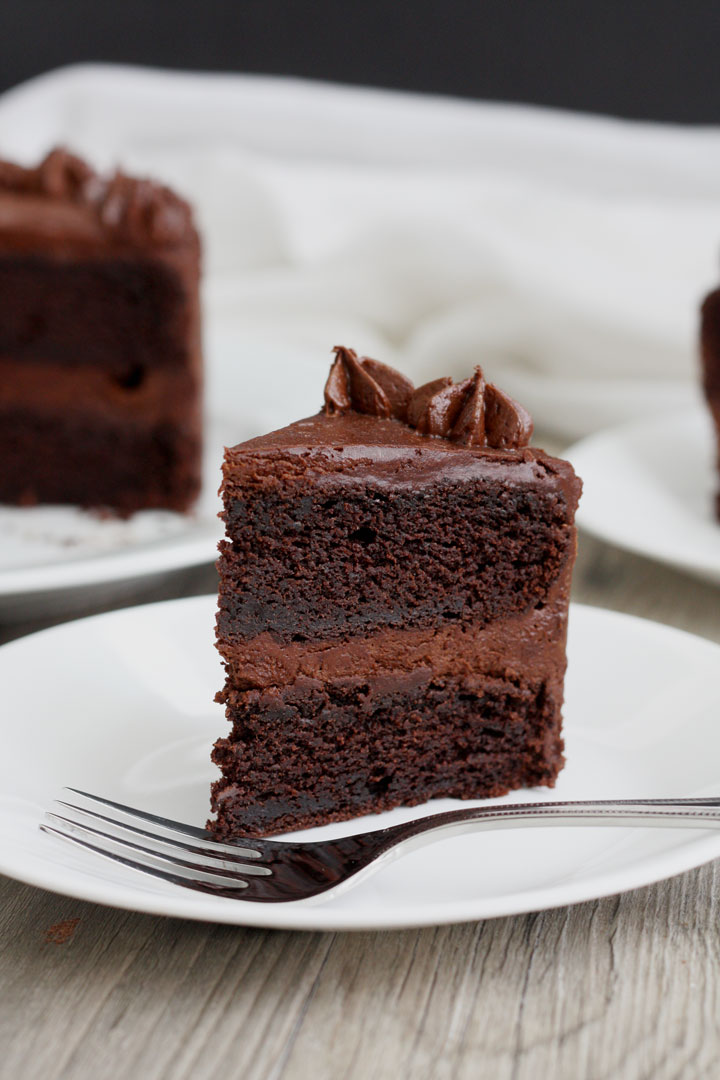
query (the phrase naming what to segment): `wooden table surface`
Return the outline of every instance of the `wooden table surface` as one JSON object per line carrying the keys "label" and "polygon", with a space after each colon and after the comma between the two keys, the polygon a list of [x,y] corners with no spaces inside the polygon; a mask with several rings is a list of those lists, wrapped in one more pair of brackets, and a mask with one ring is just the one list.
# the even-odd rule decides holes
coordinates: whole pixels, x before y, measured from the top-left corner
{"label": "wooden table surface", "polygon": [[[242,1077],[251,1080],[355,1080],[386,1077],[392,1080],[624,1080],[720,1077],[720,915],[717,884],[720,861],[657,885],[619,896],[546,912],[439,928],[373,933],[311,933],[268,931],[181,921],[103,908],[0,878],[0,1076],[12,1080]],[[575,579],[574,599],[656,619],[720,641],[720,590],[583,536]],[[214,591],[214,570],[207,568],[178,574],[172,581],[135,593],[130,603]],[[0,626],[3,641],[38,627]]]}

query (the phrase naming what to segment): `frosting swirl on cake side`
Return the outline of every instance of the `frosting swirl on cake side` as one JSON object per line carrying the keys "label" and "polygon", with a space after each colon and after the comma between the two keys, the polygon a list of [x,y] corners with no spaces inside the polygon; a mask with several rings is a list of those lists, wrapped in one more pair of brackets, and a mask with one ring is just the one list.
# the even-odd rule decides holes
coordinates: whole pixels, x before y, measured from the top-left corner
{"label": "frosting swirl on cake side", "polygon": [[61,148],[54,148],[35,168],[28,168],[6,161],[0,161],[0,194],[43,197],[85,208],[93,214],[106,232],[120,240],[153,247],[173,247],[194,233],[190,205],[166,187],[149,180],[130,177],[119,171],[108,178],[103,178],[82,159]]}

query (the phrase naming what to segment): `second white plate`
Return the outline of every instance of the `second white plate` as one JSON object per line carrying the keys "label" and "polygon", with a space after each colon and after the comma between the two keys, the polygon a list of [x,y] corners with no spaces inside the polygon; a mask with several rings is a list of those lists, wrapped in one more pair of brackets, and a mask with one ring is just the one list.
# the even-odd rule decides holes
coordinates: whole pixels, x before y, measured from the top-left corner
{"label": "second white plate", "polygon": [[598,433],[575,444],[564,455],[572,462],[584,485],[577,521],[581,528],[615,545],[677,567],[714,582],[720,582],[720,524],[714,516],[714,495],[720,483],[714,464],[715,439],[708,412],[700,407],[669,416],[653,417]]}

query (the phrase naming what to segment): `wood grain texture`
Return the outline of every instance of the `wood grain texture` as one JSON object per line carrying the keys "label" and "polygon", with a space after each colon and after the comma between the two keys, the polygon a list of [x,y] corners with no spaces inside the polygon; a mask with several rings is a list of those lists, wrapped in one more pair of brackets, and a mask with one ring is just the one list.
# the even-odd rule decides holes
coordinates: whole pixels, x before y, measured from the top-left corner
{"label": "wood grain texture", "polygon": [[[275,932],[186,922],[105,909],[0,879],[0,1077],[10,1080],[125,1080],[204,1080],[219,1076],[266,1080],[675,1080],[720,1077],[720,942],[718,900],[718,862],[655,886],[616,897],[537,914],[417,931],[347,934]],[[574,586],[575,599],[663,621],[720,641],[720,590],[583,537]],[[212,570],[180,573],[160,594],[174,596],[213,590]],[[3,637],[16,636],[18,627],[4,627]],[[132,601],[148,599],[140,588]]]}

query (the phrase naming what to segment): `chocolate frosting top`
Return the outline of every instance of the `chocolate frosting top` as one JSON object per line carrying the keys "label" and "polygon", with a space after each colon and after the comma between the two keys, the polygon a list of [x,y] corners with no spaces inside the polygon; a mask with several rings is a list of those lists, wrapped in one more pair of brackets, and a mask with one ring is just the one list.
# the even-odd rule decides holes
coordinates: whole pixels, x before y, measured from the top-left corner
{"label": "chocolate frosting top", "polygon": [[439,437],[470,447],[487,447],[495,449],[517,449],[528,445],[533,429],[532,419],[524,408],[491,383],[485,381],[481,367],[477,366],[470,377],[456,384],[448,377],[436,379],[415,389],[411,381],[391,367],[366,357],[358,357],[354,350],[338,345],[325,389],[325,413],[329,416],[357,412],[383,419],[399,420],[423,435]]}
{"label": "chocolate frosting top", "polygon": [[82,159],[61,148],[53,149],[35,168],[27,168],[0,159],[0,194],[39,197],[85,209],[92,215],[103,230],[118,240],[149,247],[173,247],[184,242],[189,235],[194,235],[191,209],[188,203],[166,187],[149,180],[132,178],[119,171],[104,179]]}

